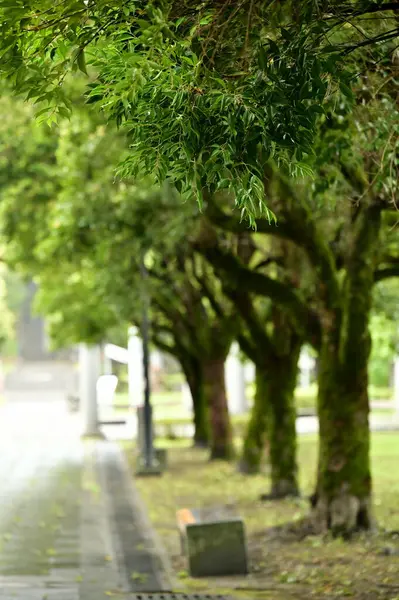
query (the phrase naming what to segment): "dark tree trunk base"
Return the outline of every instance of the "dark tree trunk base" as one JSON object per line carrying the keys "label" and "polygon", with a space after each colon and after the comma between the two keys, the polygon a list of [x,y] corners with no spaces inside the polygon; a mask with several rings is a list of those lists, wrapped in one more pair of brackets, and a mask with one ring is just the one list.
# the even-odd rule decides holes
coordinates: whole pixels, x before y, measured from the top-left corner
{"label": "dark tree trunk base", "polygon": [[343,491],[339,496],[335,496],[332,500],[328,500],[326,496],[317,494],[313,495],[311,501],[313,506],[312,515],[312,520],[316,530],[322,532],[331,531],[333,535],[347,537],[356,532],[361,531],[370,531],[374,530],[376,525],[372,512],[372,503],[370,497],[361,499],[347,492]]}
{"label": "dark tree trunk base", "polygon": [[218,460],[229,461],[233,460],[235,456],[232,447],[224,448],[217,448],[213,447],[211,450],[209,459],[211,460],[209,461],[216,461]]}
{"label": "dark tree trunk base", "polygon": [[247,475],[255,475],[260,473],[261,469],[259,464],[251,464],[243,458],[241,458],[237,465],[237,471],[242,474]]}
{"label": "dark tree trunk base", "polygon": [[271,492],[268,494],[263,494],[259,497],[261,501],[267,501],[276,500],[293,497],[298,498],[300,494],[297,484],[294,482],[286,480],[281,480],[273,486]]}
{"label": "dark tree trunk base", "polygon": [[209,449],[210,445],[209,441],[201,440],[194,440],[193,447],[193,448],[198,449]]}

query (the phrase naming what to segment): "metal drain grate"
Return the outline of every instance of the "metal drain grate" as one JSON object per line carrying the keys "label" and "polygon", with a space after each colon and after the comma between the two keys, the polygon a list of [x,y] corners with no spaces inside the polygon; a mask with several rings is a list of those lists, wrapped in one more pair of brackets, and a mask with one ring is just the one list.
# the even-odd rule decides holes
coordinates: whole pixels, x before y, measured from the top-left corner
{"label": "metal drain grate", "polygon": [[129,597],[133,600],[233,600],[225,595],[216,595],[204,593],[199,593],[187,594],[183,593],[163,592],[157,592],[155,593],[136,593]]}

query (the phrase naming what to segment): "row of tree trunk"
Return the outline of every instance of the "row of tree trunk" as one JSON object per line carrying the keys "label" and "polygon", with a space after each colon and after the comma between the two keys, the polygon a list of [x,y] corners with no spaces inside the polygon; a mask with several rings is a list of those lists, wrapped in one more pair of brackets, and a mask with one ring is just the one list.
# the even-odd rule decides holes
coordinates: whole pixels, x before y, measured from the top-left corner
{"label": "row of tree trunk", "polygon": [[[354,389],[351,382],[344,378],[331,345],[327,344],[320,358],[320,367],[318,409],[320,429],[319,460],[317,479],[313,500],[315,520],[321,529],[330,528],[337,532],[370,527],[372,523],[370,490],[368,406],[367,387],[367,364],[359,374],[358,384]],[[299,349],[275,360],[264,368],[256,367],[256,392],[240,459],[240,470],[247,473],[255,473],[259,471],[266,447],[271,470],[271,491],[266,496],[276,499],[299,494],[296,449],[296,410],[294,400]],[[197,363],[196,368],[186,374],[193,400],[195,429],[194,442],[198,447],[209,447],[211,459],[231,459],[234,455],[232,435],[226,392],[224,368],[225,356]],[[336,402],[330,402],[333,394]]]}

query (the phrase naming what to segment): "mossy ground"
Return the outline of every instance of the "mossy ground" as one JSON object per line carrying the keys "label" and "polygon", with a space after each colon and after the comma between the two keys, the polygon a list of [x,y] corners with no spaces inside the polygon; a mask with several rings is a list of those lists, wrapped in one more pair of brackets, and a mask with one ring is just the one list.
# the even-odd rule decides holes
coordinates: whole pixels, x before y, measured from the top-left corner
{"label": "mossy ground", "polygon": [[[263,475],[245,476],[238,473],[234,464],[207,461],[207,453],[177,444],[168,451],[169,468],[161,478],[137,480],[137,485],[148,508],[151,519],[170,557],[176,575],[183,589],[193,591],[228,591],[238,598],[242,595],[253,598],[281,600],[313,598],[333,599],[344,597],[366,600],[399,600],[399,535],[385,531],[399,531],[399,433],[375,433],[372,437],[372,460],[375,512],[379,527],[379,533],[359,536],[348,542],[326,536],[303,536],[302,520],[308,515],[309,504],[305,497],[312,492],[317,458],[317,440],[315,436],[300,436],[299,444],[300,483],[304,498],[263,503],[259,501],[259,496],[271,489],[267,466]],[[192,580],[187,575],[187,566],[181,554],[175,515],[177,508],[207,506],[226,503],[235,505],[246,523],[252,572],[247,577]],[[125,447],[133,470],[134,462],[132,447]]]}

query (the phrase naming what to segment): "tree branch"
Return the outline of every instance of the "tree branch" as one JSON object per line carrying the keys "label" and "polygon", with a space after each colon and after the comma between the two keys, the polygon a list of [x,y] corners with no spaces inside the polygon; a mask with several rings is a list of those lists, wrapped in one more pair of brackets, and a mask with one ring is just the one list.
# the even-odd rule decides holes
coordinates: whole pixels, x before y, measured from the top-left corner
{"label": "tree branch", "polygon": [[[268,173],[269,178],[274,177],[278,178],[281,196],[276,202],[276,206],[271,206],[278,216],[277,224],[269,222],[266,218],[261,218],[256,221],[256,232],[274,235],[291,241],[306,251],[309,261],[314,267],[316,276],[323,285],[324,294],[322,300],[328,306],[334,306],[339,303],[340,293],[334,255],[324,237],[320,234],[311,210],[303,198],[299,197],[290,184],[272,169]],[[234,215],[226,215],[210,197],[207,204],[206,215],[213,224],[222,229],[235,233],[239,233],[249,230],[249,226]]]}
{"label": "tree branch", "polygon": [[380,269],[377,270],[374,275],[374,281],[377,282],[390,278],[395,277],[399,277],[399,266],[391,266],[393,267],[388,267]]}
{"label": "tree branch", "polygon": [[202,290],[209,301],[216,315],[220,318],[224,318],[225,316],[224,312],[221,305],[217,300],[207,281],[205,276],[202,276],[197,273],[195,276],[202,289]]}
{"label": "tree branch", "polygon": [[152,338],[153,343],[158,347],[158,349],[173,356],[173,357],[177,357],[178,354],[176,350],[173,346],[168,344],[158,336],[157,335],[153,333]]}
{"label": "tree branch", "polygon": [[259,353],[265,354],[266,353],[270,354],[274,352],[270,339],[266,332],[266,323],[262,323],[250,297],[247,291],[239,290],[236,286],[232,287],[225,284],[224,289],[225,293],[231,300],[240,313],[242,319],[248,328],[248,334],[247,338],[250,338],[253,348],[253,357],[255,354],[257,348],[257,358],[259,358]]}
{"label": "tree branch", "polygon": [[239,345],[241,349],[244,353],[252,362],[256,364],[256,361],[259,355],[257,348],[249,338],[248,335],[243,332],[238,335],[237,340]]}
{"label": "tree branch", "polygon": [[280,282],[262,274],[254,272],[246,267],[231,253],[225,251],[216,245],[207,245],[199,248],[199,250],[216,269],[223,274],[224,280],[227,277],[229,285],[234,288],[239,285],[257,294],[271,298],[288,311],[298,331],[313,344],[317,345],[320,338],[320,325],[316,314],[310,310],[306,304],[292,288]]}

